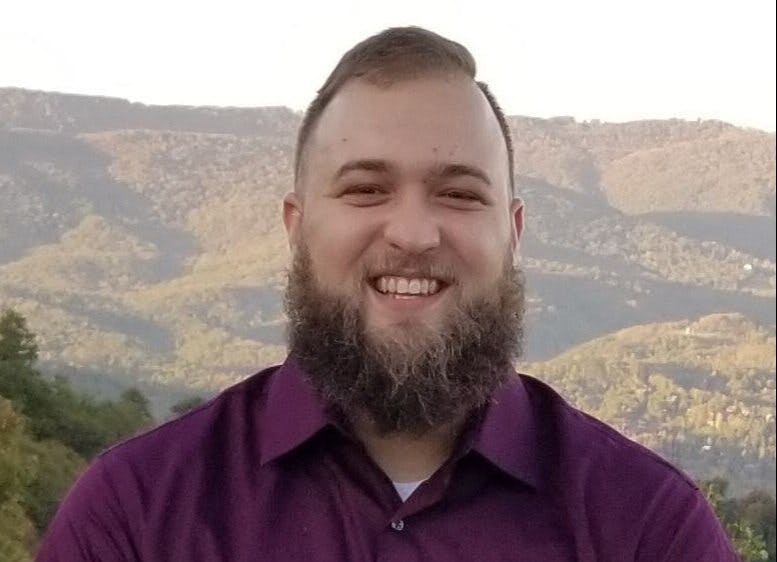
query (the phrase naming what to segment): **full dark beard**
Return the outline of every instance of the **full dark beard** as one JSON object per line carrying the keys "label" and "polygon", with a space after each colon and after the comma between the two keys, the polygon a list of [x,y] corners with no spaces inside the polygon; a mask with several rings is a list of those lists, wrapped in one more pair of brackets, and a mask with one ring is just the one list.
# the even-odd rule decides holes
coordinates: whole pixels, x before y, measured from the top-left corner
{"label": "full dark beard", "polygon": [[303,247],[296,252],[288,278],[285,304],[289,322],[290,353],[300,364],[327,405],[348,420],[367,415],[378,433],[383,435],[397,433],[419,436],[430,430],[464,420],[472,411],[484,405],[498,386],[509,376],[511,361],[521,355],[523,338],[524,286],[523,275],[506,260],[505,270],[491,294],[470,302],[453,306],[437,331],[423,325],[404,326],[395,333],[370,333],[365,328],[360,298],[349,299],[323,292],[317,285],[308,250]]}

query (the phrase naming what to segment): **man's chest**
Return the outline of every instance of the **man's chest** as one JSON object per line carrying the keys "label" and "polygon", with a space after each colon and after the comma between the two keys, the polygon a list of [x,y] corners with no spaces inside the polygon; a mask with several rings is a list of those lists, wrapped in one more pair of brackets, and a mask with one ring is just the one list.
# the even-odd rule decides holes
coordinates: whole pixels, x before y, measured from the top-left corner
{"label": "man's chest", "polygon": [[286,476],[279,474],[250,486],[234,486],[225,481],[183,501],[174,501],[153,515],[157,523],[143,534],[141,559],[159,561],[222,561],[328,562],[497,561],[559,562],[584,559],[575,551],[575,539],[570,533],[561,514],[545,502],[537,502],[529,490],[504,489],[483,481],[463,495],[454,493],[431,497],[434,492],[422,487],[404,504],[397,500],[389,484],[378,482],[377,489],[364,488],[365,482],[354,482],[336,471],[319,474],[315,471]]}

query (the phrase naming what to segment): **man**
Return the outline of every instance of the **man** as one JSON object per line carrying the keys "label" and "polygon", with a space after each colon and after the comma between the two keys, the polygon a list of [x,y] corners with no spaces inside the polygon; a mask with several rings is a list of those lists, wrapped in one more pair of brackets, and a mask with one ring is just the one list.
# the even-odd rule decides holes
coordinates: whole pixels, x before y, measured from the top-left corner
{"label": "man", "polygon": [[104,452],[71,490],[49,530],[38,557],[42,561],[491,561],[730,561],[736,558],[718,522],[694,483],[665,461],[576,410],[541,382],[512,372],[510,364],[520,351],[523,310],[523,281],[513,262],[523,226],[523,204],[513,196],[512,149],[505,117],[484,84],[475,82],[475,62],[463,46],[419,28],[390,29],[359,44],[344,56],[307,111],[298,139],[295,189],[283,201],[283,217],[293,255],[286,301],[290,324],[290,354],[286,362],[246,380],[190,414]]}

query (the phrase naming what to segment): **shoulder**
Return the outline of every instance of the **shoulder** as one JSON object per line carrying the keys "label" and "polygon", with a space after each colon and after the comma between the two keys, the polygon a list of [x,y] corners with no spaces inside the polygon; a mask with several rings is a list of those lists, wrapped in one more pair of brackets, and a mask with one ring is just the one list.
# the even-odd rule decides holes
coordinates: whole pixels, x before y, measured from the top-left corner
{"label": "shoulder", "polygon": [[572,520],[586,522],[594,532],[591,537],[592,548],[601,554],[616,545],[620,549],[617,556],[638,560],[689,560],[732,561],[736,559],[717,518],[697,485],[687,474],[657,453],[637,443],[612,427],[572,406],[549,386],[527,375],[521,375],[539,431],[549,488],[553,497]]}
{"label": "shoulder", "polygon": [[103,497],[113,497],[131,519],[137,520],[155,502],[161,491],[170,492],[196,488],[201,485],[210,466],[215,462],[229,464],[233,457],[242,454],[261,438],[261,421],[267,399],[268,388],[278,367],[274,365],[225,390],[209,401],[181,416],[116,444],[97,456],[70,492],[69,496],[87,501],[94,496],[93,490],[102,490]]}
{"label": "shoulder", "polygon": [[528,375],[521,374],[520,378],[526,389],[536,419],[541,420],[542,431],[553,431],[552,440],[560,460],[574,463],[581,471],[586,464],[596,468],[596,472],[609,479],[611,485],[619,483],[612,478],[622,474],[625,482],[647,479],[669,479],[678,486],[696,490],[697,486],[687,474],[657,453],[641,445],[606,423],[586,413],[570,404],[557,392],[546,384]]}
{"label": "shoulder", "polygon": [[66,495],[48,529],[39,551],[39,560],[82,559],[85,548],[96,560],[133,560],[148,520],[168,510],[171,497],[180,503],[212,477],[211,470],[215,463],[228,464],[237,447],[238,454],[251,446],[246,440],[258,439],[258,430],[269,385],[278,366],[266,369],[227,389],[211,400],[180,417],[115,445],[97,456]]}
{"label": "shoulder", "polygon": [[115,466],[116,462],[129,461],[134,465],[145,464],[152,470],[160,463],[169,463],[176,460],[186,460],[188,455],[214,445],[216,441],[223,441],[223,436],[228,433],[249,434],[257,430],[267,397],[267,391],[273,376],[280,366],[276,365],[265,369],[226,389],[210,400],[183,415],[116,444],[100,454],[97,459],[108,467]]}

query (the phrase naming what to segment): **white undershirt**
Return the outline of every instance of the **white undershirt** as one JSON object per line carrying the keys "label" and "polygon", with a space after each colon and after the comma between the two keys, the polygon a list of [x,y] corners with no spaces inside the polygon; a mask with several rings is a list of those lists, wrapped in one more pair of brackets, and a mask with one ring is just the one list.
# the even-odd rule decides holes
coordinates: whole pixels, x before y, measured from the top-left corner
{"label": "white undershirt", "polygon": [[418,481],[412,482],[392,482],[403,502],[407,500],[412,493],[426,480],[424,479]]}

